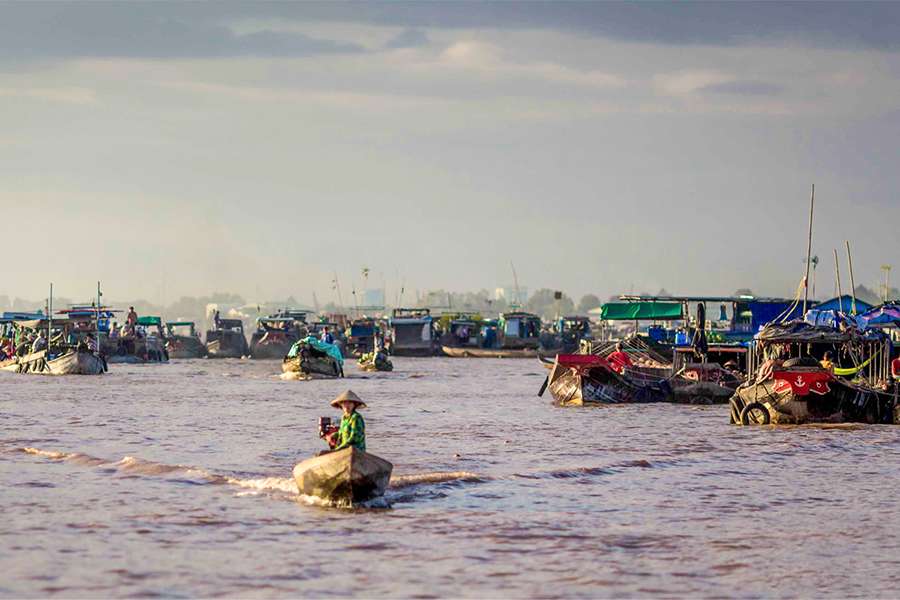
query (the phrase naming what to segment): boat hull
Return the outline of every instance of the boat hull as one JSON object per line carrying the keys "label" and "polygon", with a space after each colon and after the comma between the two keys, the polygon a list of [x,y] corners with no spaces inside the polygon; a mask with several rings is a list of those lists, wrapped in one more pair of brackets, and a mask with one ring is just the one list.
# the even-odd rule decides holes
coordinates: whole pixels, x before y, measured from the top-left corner
{"label": "boat hull", "polygon": [[240,344],[236,343],[233,344],[225,343],[221,340],[213,340],[206,345],[208,358],[241,358],[244,354],[244,349]]}
{"label": "boat hull", "polygon": [[654,382],[636,381],[605,368],[575,369],[561,365],[557,362],[547,379],[546,388],[551,394],[556,406],[570,406],[618,404],[640,404],[672,401],[672,389],[664,380]]}
{"label": "boat hull", "polygon": [[99,355],[85,351],[70,350],[70,351],[54,359],[47,359],[46,351],[29,354],[16,360],[6,361],[0,366],[0,370],[19,373],[59,375],[99,375],[104,373],[106,369],[103,360]]}
{"label": "boat hull", "polygon": [[297,464],[293,470],[294,479],[301,494],[317,497],[339,506],[351,506],[374,499],[383,495],[390,481],[393,465],[389,462],[372,454],[351,447],[340,451],[327,453]]}
{"label": "boat hull", "polygon": [[495,349],[456,347],[442,346],[443,355],[458,358],[533,358],[538,357],[538,351],[530,348],[512,349]]}
{"label": "boat hull", "polygon": [[262,359],[266,360],[279,359],[283,358],[289,351],[294,342],[277,342],[275,343],[267,343],[251,345],[250,356],[253,359]]}
{"label": "boat hull", "polygon": [[173,336],[167,343],[166,348],[170,359],[189,359],[202,358],[207,355],[207,350],[203,343],[196,337],[186,336]]}
{"label": "boat hull", "polygon": [[318,376],[334,378],[341,376],[341,369],[335,360],[330,357],[310,357],[304,358],[300,356],[290,358],[284,358],[282,362],[282,371],[285,373],[294,373],[308,375],[314,374]]}

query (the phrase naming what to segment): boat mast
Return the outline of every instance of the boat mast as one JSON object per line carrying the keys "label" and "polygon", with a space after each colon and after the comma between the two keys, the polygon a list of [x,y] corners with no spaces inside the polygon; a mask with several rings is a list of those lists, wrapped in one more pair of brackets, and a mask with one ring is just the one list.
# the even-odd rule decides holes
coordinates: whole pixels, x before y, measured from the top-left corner
{"label": "boat mast", "polygon": [[839,268],[838,255],[836,248],[833,250],[834,254],[835,268],[838,297],[839,307],[839,311],[843,313],[842,298],[842,292],[840,276]]}
{"label": "boat mast", "polygon": [[811,261],[811,244],[813,229],[813,215],[814,207],[815,185],[812,183],[812,189],[810,205],[808,236],[808,242],[806,262],[806,275],[804,279],[804,292],[803,315],[805,315],[807,311],[809,287],[809,280]]}
{"label": "boat mast", "polygon": [[513,263],[510,259],[510,263],[514,281],[514,285],[515,297],[514,301],[510,307],[514,310],[519,308],[519,302],[521,297],[516,271]]}
{"label": "boat mast", "polygon": [[853,270],[851,253],[849,241],[845,240],[847,250],[848,258],[848,266],[850,277],[851,285],[852,303],[851,314],[856,315],[857,313],[856,301],[855,286],[854,275]]}
{"label": "boat mast", "polygon": [[51,281],[50,285],[47,310],[48,314],[48,325],[47,348],[47,354],[49,357],[50,338],[51,340],[52,330],[53,292],[53,284]]}
{"label": "boat mast", "polygon": [[100,347],[100,304],[102,295],[101,291],[100,280],[97,283],[96,310],[96,334],[97,338],[96,341],[98,350]]}

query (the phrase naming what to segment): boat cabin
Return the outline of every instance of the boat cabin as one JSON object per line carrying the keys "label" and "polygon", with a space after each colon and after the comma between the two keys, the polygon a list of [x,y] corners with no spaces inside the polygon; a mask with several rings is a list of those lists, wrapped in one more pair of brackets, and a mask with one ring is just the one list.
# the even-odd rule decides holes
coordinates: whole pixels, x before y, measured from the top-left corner
{"label": "boat cabin", "polygon": [[498,329],[500,348],[505,349],[516,349],[531,348],[535,349],[539,347],[542,324],[539,316],[525,312],[511,312],[501,314]]}
{"label": "boat cabin", "polygon": [[392,349],[393,354],[401,356],[430,356],[434,354],[434,324],[428,308],[398,308],[393,310],[389,323]]}
{"label": "boat cabin", "polygon": [[350,324],[349,330],[348,349],[355,355],[361,355],[373,351],[374,347],[374,339],[376,334],[379,330],[376,321],[370,318],[359,318],[353,320]]}
{"label": "boat cabin", "polygon": [[196,329],[195,323],[191,321],[174,321],[165,323],[166,337],[194,337],[199,338],[199,335]]}
{"label": "boat cabin", "polygon": [[483,319],[478,312],[458,312],[442,314],[435,325],[440,334],[441,345],[453,347],[479,347],[481,342],[480,332]]}

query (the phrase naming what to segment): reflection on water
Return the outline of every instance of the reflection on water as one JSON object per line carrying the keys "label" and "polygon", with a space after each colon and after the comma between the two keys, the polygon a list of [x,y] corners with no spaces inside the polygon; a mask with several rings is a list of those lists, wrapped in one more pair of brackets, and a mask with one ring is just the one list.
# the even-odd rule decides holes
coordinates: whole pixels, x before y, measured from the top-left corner
{"label": "reflection on water", "polygon": [[[0,539],[0,596],[179,596],[527,596],[768,595],[883,596],[897,586],[900,505],[893,485],[900,471],[900,428],[890,426],[729,428],[727,407],[646,406],[559,410],[535,395],[546,372],[537,361],[397,359],[394,374],[348,372],[347,380],[282,381],[279,362],[190,360],[155,366],[117,366],[100,378],[29,377],[0,373],[0,503],[4,508]],[[290,475],[293,465],[322,448],[316,437],[317,416],[334,414],[327,402],[348,385],[365,398],[369,449],[396,464],[387,499],[392,509],[346,511],[317,507],[299,496]]]}

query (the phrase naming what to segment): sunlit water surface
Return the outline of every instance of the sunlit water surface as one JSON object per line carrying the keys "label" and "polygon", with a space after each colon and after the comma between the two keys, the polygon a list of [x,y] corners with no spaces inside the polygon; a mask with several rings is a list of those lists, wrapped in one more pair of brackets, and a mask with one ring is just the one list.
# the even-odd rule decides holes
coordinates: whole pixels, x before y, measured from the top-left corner
{"label": "sunlit water surface", "polygon": [[[728,426],[728,408],[659,405],[559,409],[535,395],[546,373],[537,360],[397,359],[395,373],[366,376],[348,364],[346,380],[281,381],[278,361],[198,360],[150,366],[114,366],[106,376],[56,378],[0,373],[0,594],[6,597],[185,596],[549,597],[668,596],[891,596],[900,582],[900,427],[806,428],[737,428]],[[336,415],[327,402],[348,386],[365,398],[369,450],[394,462],[397,482],[425,481],[389,490],[392,508],[350,511],[313,506],[299,498],[290,475],[293,465],[324,447],[316,436],[317,416]]]}

